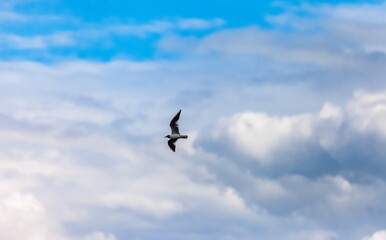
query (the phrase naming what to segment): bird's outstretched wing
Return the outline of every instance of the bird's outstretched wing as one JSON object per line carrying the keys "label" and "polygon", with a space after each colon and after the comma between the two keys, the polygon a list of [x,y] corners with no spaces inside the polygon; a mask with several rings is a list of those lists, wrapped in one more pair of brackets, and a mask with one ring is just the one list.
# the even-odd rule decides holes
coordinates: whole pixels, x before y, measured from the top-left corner
{"label": "bird's outstretched wing", "polygon": [[174,152],[175,152],[176,147],[175,143],[177,140],[170,139],[168,142],[168,145],[170,149]]}
{"label": "bird's outstretched wing", "polygon": [[170,127],[171,127],[172,134],[180,134],[179,132],[178,123],[177,123],[179,119],[181,111],[180,109],[179,111],[173,118],[170,123]]}

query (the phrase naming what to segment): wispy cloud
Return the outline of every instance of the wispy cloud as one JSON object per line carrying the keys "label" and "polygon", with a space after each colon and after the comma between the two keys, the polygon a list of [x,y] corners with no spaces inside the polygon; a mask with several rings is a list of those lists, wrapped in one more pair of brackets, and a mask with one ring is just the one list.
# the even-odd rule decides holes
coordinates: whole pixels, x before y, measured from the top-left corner
{"label": "wispy cloud", "polygon": [[71,29],[66,28],[62,30],[56,29],[48,33],[29,33],[28,30],[23,32],[11,30],[7,30],[0,33],[1,38],[0,43],[2,50],[23,49],[48,49],[58,47],[92,46],[101,42],[108,41],[115,36],[130,37],[138,37],[143,38],[153,34],[162,35],[182,31],[195,31],[219,28],[225,24],[225,20],[219,19],[208,20],[202,19],[180,19],[169,21],[164,20],[160,21],[154,21],[143,24],[120,23],[104,24],[89,24],[76,21],[71,17],[67,19],[62,16],[34,16],[24,15],[13,12],[5,12],[0,16],[0,20],[7,24],[21,24],[34,22],[36,24],[41,24],[45,26],[52,24],[57,24],[54,22],[66,22],[71,25]]}
{"label": "wispy cloud", "polygon": [[225,24],[225,21],[221,19],[206,20],[204,19],[180,19],[173,21],[154,21],[147,24],[120,24],[109,26],[105,29],[112,33],[121,34],[135,35],[142,36],[147,34],[156,33],[160,34],[165,33],[182,30],[202,30],[221,27]]}
{"label": "wispy cloud", "polygon": [[177,24],[178,28],[183,29],[188,29],[186,30],[193,29],[208,29],[212,28],[221,27],[225,25],[226,24],[225,20],[216,18],[217,19],[207,20],[195,18],[191,19],[182,19],[177,22]]}
{"label": "wispy cloud", "polygon": [[27,37],[14,34],[0,34],[0,45],[3,49],[15,49],[19,50],[28,49],[46,49],[51,47],[55,47],[62,46],[60,47],[69,46],[75,46],[75,41],[72,37],[68,32],[61,32],[48,35],[41,35],[31,36]]}
{"label": "wispy cloud", "polygon": [[0,9],[0,22],[25,22],[27,19],[27,17],[21,14],[16,13],[11,11],[5,11]]}

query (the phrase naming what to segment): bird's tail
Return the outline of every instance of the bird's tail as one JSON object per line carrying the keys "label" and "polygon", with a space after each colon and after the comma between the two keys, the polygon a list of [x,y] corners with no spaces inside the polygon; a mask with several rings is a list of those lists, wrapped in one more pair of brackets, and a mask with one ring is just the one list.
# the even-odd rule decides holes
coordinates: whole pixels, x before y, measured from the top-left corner
{"label": "bird's tail", "polygon": [[181,135],[181,138],[183,138],[187,139],[188,137],[188,135]]}

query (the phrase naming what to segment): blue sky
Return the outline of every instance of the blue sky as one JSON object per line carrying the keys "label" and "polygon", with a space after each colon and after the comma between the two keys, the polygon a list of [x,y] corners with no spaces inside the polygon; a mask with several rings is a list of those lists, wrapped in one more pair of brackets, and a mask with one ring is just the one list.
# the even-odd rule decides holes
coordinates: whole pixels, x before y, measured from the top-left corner
{"label": "blue sky", "polygon": [[[243,27],[253,25],[272,30],[276,27],[268,20],[269,16],[276,15],[296,6],[310,4],[376,3],[380,1],[288,1],[284,2],[274,1],[244,1],[240,2],[224,0],[207,3],[201,3],[194,1],[185,1],[183,5],[175,1],[151,2],[141,1],[129,1],[109,3],[104,1],[87,0],[75,3],[71,1],[11,1],[2,4],[4,13],[2,28],[5,33],[21,36],[37,37],[49,37],[55,35],[57,39],[46,39],[51,44],[49,49],[44,48],[38,43],[25,46],[18,49],[2,49],[2,58],[29,57],[39,61],[52,61],[52,57],[71,57],[107,61],[121,57],[142,60],[158,57],[176,57],[172,55],[164,55],[157,52],[157,41],[170,34],[195,37],[202,37],[220,29]],[[151,25],[153,29],[140,33],[121,30],[105,29],[110,27],[127,26],[141,28]],[[166,26],[176,24],[180,21],[193,20],[210,21],[205,25],[197,26]],[[312,18],[318,16],[308,13],[302,13]],[[77,38],[78,44],[73,44],[73,38]],[[217,19],[217,22],[209,22]]]}
{"label": "blue sky", "polygon": [[[0,209],[3,216],[0,220],[0,239],[28,240],[174,240],[239,240],[385,240],[386,156],[386,83],[384,79],[386,59],[386,1],[186,1],[182,4],[176,1],[113,1],[88,0],[80,1],[11,0],[0,2]],[[176,153],[170,151],[163,137],[169,133],[169,120],[181,108],[180,131],[190,137],[186,140],[178,141]]]}

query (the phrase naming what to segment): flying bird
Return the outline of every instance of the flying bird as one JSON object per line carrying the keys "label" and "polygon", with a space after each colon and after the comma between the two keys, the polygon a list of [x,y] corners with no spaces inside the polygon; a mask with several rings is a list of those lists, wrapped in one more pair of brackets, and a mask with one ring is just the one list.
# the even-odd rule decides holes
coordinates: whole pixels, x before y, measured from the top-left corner
{"label": "flying bird", "polygon": [[168,143],[168,145],[173,152],[175,152],[176,146],[175,144],[178,139],[183,138],[187,139],[189,137],[186,135],[181,135],[179,132],[178,121],[180,116],[181,110],[179,110],[179,111],[173,118],[170,123],[171,131],[171,135],[166,135],[165,138],[169,138]]}

